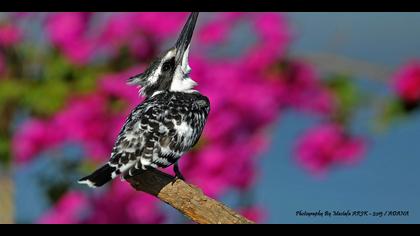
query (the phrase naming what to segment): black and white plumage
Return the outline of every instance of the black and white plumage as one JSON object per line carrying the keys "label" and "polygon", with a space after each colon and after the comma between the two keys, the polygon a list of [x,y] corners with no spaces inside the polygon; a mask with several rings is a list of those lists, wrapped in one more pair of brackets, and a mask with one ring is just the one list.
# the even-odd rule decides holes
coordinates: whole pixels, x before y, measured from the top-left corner
{"label": "black and white plumage", "polygon": [[139,169],[145,170],[151,168],[165,168],[174,164],[175,173],[179,178],[183,178],[177,165],[179,158],[193,147],[200,138],[210,110],[209,99],[192,88],[197,85],[189,76],[191,69],[188,64],[188,56],[192,35],[198,15],[198,13],[192,13],[188,19],[175,46],[162,54],[154,60],[146,71],[129,79],[129,84],[140,86],[140,91],[146,98],[143,103],[139,104],[130,114],[118,136],[109,161],[103,166],[90,175],[80,179],[79,183],[86,184],[93,188],[101,186],[119,175],[126,177],[133,175],[134,170]]}

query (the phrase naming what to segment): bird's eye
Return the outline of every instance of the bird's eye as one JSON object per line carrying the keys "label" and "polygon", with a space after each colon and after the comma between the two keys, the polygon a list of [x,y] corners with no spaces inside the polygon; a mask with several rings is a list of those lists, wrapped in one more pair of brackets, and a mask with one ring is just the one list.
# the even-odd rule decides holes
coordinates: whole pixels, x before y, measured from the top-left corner
{"label": "bird's eye", "polygon": [[167,71],[169,71],[171,67],[169,63],[164,63],[162,69],[162,70],[166,72]]}

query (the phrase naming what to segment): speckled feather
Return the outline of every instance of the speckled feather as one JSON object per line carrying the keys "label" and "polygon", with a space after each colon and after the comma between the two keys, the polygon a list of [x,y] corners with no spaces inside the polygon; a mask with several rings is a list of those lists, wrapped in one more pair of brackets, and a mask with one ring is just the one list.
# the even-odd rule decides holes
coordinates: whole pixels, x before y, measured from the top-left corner
{"label": "speckled feather", "polygon": [[121,173],[126,173],[130,176],[133,169],[144,169],[160,167],[167,167],[175,163],[183,154],[189,150],[196,144],[200,137],[208,115],[210,107],[208,98],[196,91],[191,93],[164,91],[146,99],[144,102],[136,107],[129,116],[118,137],[112,152],[109,165],[116,168],[113,177]]}

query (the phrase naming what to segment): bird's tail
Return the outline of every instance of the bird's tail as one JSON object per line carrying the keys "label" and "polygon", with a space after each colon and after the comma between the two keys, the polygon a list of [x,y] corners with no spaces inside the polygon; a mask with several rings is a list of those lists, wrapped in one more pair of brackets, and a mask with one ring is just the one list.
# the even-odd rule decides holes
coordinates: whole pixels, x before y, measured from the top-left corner
{"label": "bird's tail", "polygon": [[85,184],[92,188],[99,187],[103,185],[111,180],[117,176],[119,171],[117,168],[112,166],[108,163],[107,163],[100,168],[93,172],[92,174],[82,178],[77,182],[80,184]]}

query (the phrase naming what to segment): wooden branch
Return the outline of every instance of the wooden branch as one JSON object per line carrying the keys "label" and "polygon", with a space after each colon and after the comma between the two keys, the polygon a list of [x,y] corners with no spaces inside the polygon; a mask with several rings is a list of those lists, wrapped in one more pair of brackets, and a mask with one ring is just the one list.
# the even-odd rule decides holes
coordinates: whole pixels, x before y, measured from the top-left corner
{"label": "wooden branch", "polygon": [[133,177],[129,178],[128,181],[136,190],[145,192],[157,197],[164,202],[175,208],[193,221],[200,224],[252,224],[255,223],[245,218],[219,202],[203,194],[203,192],[198,188],[172,176],[157,170],[149,170],[139,172]]}

